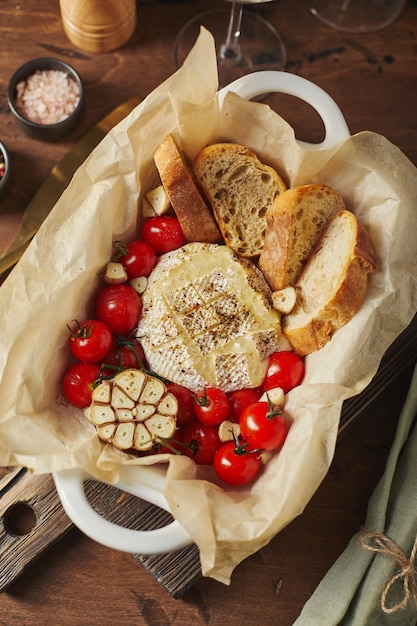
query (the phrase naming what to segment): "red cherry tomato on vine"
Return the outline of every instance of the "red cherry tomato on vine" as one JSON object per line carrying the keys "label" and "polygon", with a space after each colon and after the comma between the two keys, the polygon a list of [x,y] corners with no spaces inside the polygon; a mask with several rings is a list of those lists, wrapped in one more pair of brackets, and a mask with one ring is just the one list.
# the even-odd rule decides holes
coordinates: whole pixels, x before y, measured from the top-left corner
{"label": "red cherry tomato on vine", "polygon": [[194,411],[194,396],[192,391],[187,388],[175,383],[167,383],[167,391],[173,393],[177,399],[178,403],[178,411],[176,421],[178,427],[182,427],[190,423],[196,419],[196,415]]}
{"label": "red cherry tomato on vine", "polygon": [[75,330],[71,330],[70,345],[70,349],[72,353],[78,360],[90,363],[96,363],[105,358],[111,347],[113,339],[110,329],[102,322],[98,320],[87,320],[79,324],[78,321]]}
{"label": "red cherry tomato on vine", "polygon": [[79,408],[84,408],[91,404],[93,385],[100,373],[100,366],[96,364],[84,363],[76,363],[67,369],[62,378],[61,384],[63,393],[68,402]]}
{"label": "red cherry tomato on vine", "polygon": [[240,418],[239,423],[242,438],[250,447],[255,449],[274,450],[282,446],[287,435],[288,428],[284,417],[278,408],[275,408],[267,402],[260,401],[251,405],[244,410]]}
{"label": "red cherry tomato on vine", "polygon": [[129,334],[138,324],[142,309],[142,302],[140,296],[130,285],[122,284],[117,285],[109,285],[103,288],[97,296],[95,304],[97,317],[107,325],[114,334],[121,335]]}
{"label": "red cherry tomato on vine", "polygon": [[150,244],[145,241],[138,240],[126,244],[119,242],[115,242],[114,246],[118,251],[114,259],[122,264],[126,271],[129,280],[142,276],[148,277],[151,272],[154,268],[158,259],[156,251]]}
{"label": "red cherry tomato on vine", "polygon": [[176,435],[175,438],[171,440],[169,440],[164,443],[160,443],[154,444],[153,448],[148,452],[151,454],[183,454],[183,449],[181,443]]}
{"label": "red cherry tomato on vine", "polygon": [[227,419],[230,413],[230,407],[229,400],[225,392],[218,388],[212,387],[208,387],[195,394],[195,401],[194,410],[197,417],[203,424],[216,425]]}
{"label": "red cherry tomato on vine", "polygon": [[212,464],[216,450],[222,445],[218,435],[218,427],[207,425],[196,420],[186,426],[182,430],[180,437],[181,442],[187,446],[180,447],[182,454],[193,458],[196,464],[204,465],[205,464]]}
{"label": "red cherry tomato on vine", "polygon": [[141,232],[141,237],[155,249],[158,254],[162,254],[174,250],[183,246],[186,242],[181,226],[177,217],[165,215],[163,216],[153,216],[145,220],[142,225]]}
{"label": "red cherry tomato on vine", "polygon": [[291,351],[279,351],[272,354],[269,358],[269,362],[266,375],[262,386],[265,391],[279,386],[286,393],[301,383],[304,376],[305,368],[303,360],[295,353]]}
{"label": "red cherry tomato on vine", "polygon": [[138,340],[134,339],[133,340],[121,338],[116,338],[113,342],[110,350],[106,356],[104,364],[123,369],[132,368],[139,368],[146,363],[144,352],[142,347]]}
{"label": "red cherry tomato on vine", "polygon": [[254,388],[252,389],[243,389],[234,391],[229,393],[228,395],[230,406],[230,415],[229,419],[238,422],[241,414],[246,407],[258,401],[262,394],[262,390],[259,388]]}
{"label": "red cherry tomato on vine", "polygon": [[261,466],[261,461],[258,453],[254,451],[246,450],[241,446],[237,445],[233,440],[224,444],[216,451],[213,462],[214,469],[217,475],[224,483],[234,486],[238,486],[246,484],[255,478],[259,471]]}

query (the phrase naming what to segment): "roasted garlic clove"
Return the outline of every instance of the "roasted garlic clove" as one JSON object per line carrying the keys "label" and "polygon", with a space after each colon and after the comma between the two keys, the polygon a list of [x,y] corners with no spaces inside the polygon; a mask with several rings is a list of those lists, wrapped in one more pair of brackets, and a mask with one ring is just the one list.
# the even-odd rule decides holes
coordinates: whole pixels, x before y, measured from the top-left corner
{"label": "roasted garlic clove", "polygon": [[126,282],[128,277],[126,271],[124,267],[121,263],[111,261],[107,263],[106,267],[106,271],[104,277],[104,281],[108,284],[120,284]]}
{"label": "roasted garlic clove", "polygon": [[162,215],[166,213],[170,208],[171,204],[168,196],[163,185],[159,185],[146,194],[146,199],[149,203],[157,215]]}
{"label": "roasted garlic clove", "polygon": [[293,286],[289,286],[278,291],[272,292],[272,303],[275,310],[282,314],[289,314],[295,306],[296,300],[296,291]]}
{"label": "roasted garlic clove", "polygon": [[144,293],[147,287],[148,281],[147,277],[143,276],[139,276],[129,281],[130,284],[135,291],[140,294],[140,295]]}
{"label": "roasted garlic clove", "polygon": [[218,432],[219,438],[221,442],[232,441],[240,436],[240,429],[239,424],[230,420],[225,420],[219,425]]}
{"label": "roasted garlic clove", "polygon": [[263,393],[259,400],[260,401],[266,402],[269,400],[275,406],[283,406],[285,402],[285,395],[283,389],[280,387],[275,387]]}

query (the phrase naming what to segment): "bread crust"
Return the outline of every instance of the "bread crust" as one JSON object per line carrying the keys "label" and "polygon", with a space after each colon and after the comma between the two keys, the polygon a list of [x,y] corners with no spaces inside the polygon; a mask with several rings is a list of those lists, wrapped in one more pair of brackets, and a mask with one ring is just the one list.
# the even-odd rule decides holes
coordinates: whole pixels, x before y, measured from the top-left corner
{"label": "bread crust", "polygon": [[169,134],[160,144],[154,154],[154,161],[157,168],[163,185],[169,198],[174,211],[180,223],[187,242],[197,242],[218,243],[223,240],[210,209],[199,190],[185,156],[178,145],[173,135]]}
{"label": "bread crust", "polygon": [[[347,269],[344,279],[336,293],[314,317],[310,317],[305,323],[295,327],[291,327],[288,322],[288,316],[284,317],[282,323],[284,333],[296,352],[303,356],[321,349],[331,338],[334,332],[345,325],[359,309],[364,297],[367,285],[367,276],[359,259],[354,259]],[[300,315],[299,310],[294,310],[294,315]]]}
{"label": "bread crust", "polygon": [[286,185],[275,169],[261,162],[254,150],[247,146],[233,143],[217,143],[205,147],[195,158],[193,164],[194,172],[211,207],[225,243],[240,255],[249,258],[258,257],[263,249],[266,226],[266,213],[276,197],[286,189]]}
{"label": "bread crust", "polygon": [[289,286],[294,285],[304,266],[314,249],[330,218],[338,212],[346,208],[343,199],[337,191],[328,185],[314,183],[291,188],[284,192],[276,198],[273,205],[266,213],[266,229],[264,246],[259,259],[259,266],[273,291],[277,291]]}
{"label": "bread crust", "polygon": [[340,270],[339,282],[322,305],[309,311],[307,287],[304,283],[305,274],[315,261],[317,251],[325,244],[326,230],[317,247],[315,252],[309,260],[295,286],[297,293],[297,304],[291,313],[282,317],[282,330],[296,352],[302,356],[312,353],[322,348],[331,338],[334,332],[346,324],[358,311],[365,297],[369,274],[375,271],[377,262],[374,245],[367,231],[352,213],[343,210],[331,219],[329,226],[343,214],[348,214],[355,232],[354,243]]}

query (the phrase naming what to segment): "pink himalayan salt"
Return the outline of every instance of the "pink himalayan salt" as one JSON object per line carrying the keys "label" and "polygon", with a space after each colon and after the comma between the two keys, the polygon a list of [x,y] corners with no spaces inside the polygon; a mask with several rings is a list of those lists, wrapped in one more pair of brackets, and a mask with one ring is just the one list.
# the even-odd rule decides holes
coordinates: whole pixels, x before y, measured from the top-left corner
{"label": "pink himalayan salt", "polygon": [[16,108],[23,117],[33,122],[45,125],[59,123],[71,115],[75,109],[80,99],[80,89],[74,79],[62,71],[54,70],[38,70],[24,81],[19,82],[16,87]]}

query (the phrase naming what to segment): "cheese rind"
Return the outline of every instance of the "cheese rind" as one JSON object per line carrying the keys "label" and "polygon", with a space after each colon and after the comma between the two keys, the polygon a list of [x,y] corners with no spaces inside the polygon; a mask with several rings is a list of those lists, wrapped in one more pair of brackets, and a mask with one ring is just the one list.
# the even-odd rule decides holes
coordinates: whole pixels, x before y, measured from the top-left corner
{"label": "cheese rind", "polygon": [[184,385],[195,392],[207,386],[216,386],[227,392],[246,387],[255,387],[261,384],[266,372],[268,356],[277,349],[288,348],[288,343],[281,333],[280,316],[272,307],[270,290],[261,273],[249,260],[238,257],[229,247],[223,245],[200,243],[190,243],[177,250],[163,255],[149,277],[147,288],[142,297],[143,305],[142,315],[137,334],[140,338],[148,364],[156,374],[178,384]]}

